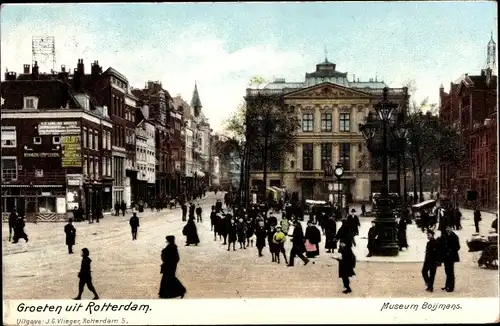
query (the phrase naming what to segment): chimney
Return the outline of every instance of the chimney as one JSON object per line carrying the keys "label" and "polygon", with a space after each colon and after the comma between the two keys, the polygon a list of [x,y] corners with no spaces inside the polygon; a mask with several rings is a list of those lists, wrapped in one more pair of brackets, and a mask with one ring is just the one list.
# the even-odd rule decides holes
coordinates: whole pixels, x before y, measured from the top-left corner
{"label": "chimney", "polygon": [[355,74],[353,74],[353,82],[356,82]]}
{"label": "chimney", "polygon": [[98,76],[102,73],[102,68],[99,66],[98,61],[94,61],[91,65],[91,74],[94,78]]}
{"label": "chimney", "polygon": [[8,72],[8,70],[5,74],[5,80],[8,81],[15,81],[17,77],[17,76],[16,72]]}
{"label": "chimney", "polygon": [[39,67],[37,63],[37,62],[36,60],[32,68],[32,79],[34,80],[38,80],[39,78]]}
{"label": "chimney", "polygon": [[61,72],[64,73],[66,72],[66,66],[65,65],[61,65]]}
{"label": "chimney", "polygon": [[358,84],[360,81],[359,77],[357,80]]}
{"label": "chimney", "polygon": [[78,59],[78,61],[77,68],[79,72],[83,75],[85,73],[83,59]]}
{"label": "chimney", "polygon": [[22,73],[26,74],[30,74],[30,65],[28,64],[24,64],[24,72]]}

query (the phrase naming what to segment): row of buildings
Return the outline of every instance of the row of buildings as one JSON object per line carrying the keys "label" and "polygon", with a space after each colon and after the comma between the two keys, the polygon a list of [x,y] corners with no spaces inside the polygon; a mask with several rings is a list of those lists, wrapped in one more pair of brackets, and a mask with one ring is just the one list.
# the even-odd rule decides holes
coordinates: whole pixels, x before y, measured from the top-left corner
{"label": "row of buildings", "polygon": [[41,73],[36,62],[31,66],[26,64],[22,74],[7,71],[1,86],[2,213],[8,213],[15,207],[28,216],[43,220],[64,217],[67,212],[81,205],[88,213],[99,207],[105,212],[111,210],[116,202],[124,202],[129,206],[134,201],[148,201],[152,199],[189,193],[201,188],[210,186],[212,178],[211,128],[202,111],[202,106],[196,83],[190,104],[178,96],[172,97],[160,82],[148,81],[143,89],[132,88],[125,75],[110,67],[105,72],[96,60],[91,65],[89,74],[86,70],[83,60],[79,59],[74,72],[61,65],[61,72]]}
{"label": "row of buildings", "polygon": [[468,192],[476,192],[477,202],[482,209],[498,209],[498,157],[497,96],[497,76],[493,74],[496,72],[496,44],[491,37],[487,47],[487,62],[485,67],[479,75],[464,74],[455,81],[450,83],[449,91],[445,93],[443,85],[439,88],[440,100],[440,122],[455,127],[460,136],[460,141],[465,149],[465,159],[460,166],[451,165],[447,162],[440,162],[440,183],[441,193],[453,199],[459,203],[466,203]]}

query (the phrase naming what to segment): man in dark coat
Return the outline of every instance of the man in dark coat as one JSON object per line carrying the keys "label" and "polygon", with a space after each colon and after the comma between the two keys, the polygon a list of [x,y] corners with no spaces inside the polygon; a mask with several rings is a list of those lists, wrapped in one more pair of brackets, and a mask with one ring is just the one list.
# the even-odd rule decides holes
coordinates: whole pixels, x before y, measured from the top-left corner
{"label": "man in dark coat", "polygon": [[120,208],[122,212],[122,216],[124,216],[126,211],[126,203],[123,201],[122,200],[120,207]]}
{"label": "man in dark coat", "polygon": [[453,292],[455,287],[455,283],[454,264],[459,261],[459,255],[460,245],[458,236],[453,232],[451,226],[447,226],[445,232],[442,232],[441,236],[437,239],[439,246],[439,254],[440,262],[443,263],[446,275],[446,281],[445,286],[441,289],[449,292]]}
{"label": "man in dark coat", "polygon": [[365,216],[366,212],[366,207],[364,203],[361,205],[361,216]]}
{"label": "man in dark coat", "polygon": [[196,247],[200,242],[197,232],[196,224],[195,223],[194,218],[189,218],[187,223],[184,227],[182,232],[186,237],[186,246],[192,245],[193,243]]}
{"label": "man in dark coat", "polygon": [[433,292],[433,289],[437,266],[440,265],[439,260],[439,245],[437,241],[434,237],[434,231],[428,229],[427,234],[428,242],[427,242],[424,262],[422,270],[422,275],[426,285],[426,291]]}
{"label": "man in dark coat", "polygon": [[402,251],[402,248],[408,248],[407,233],[407,224],[405,219],[401,218],[400,219],[398,225],[397,237],[398,241],[399,251]]}
{"label": "man in dark coat", "polygon": [[227,241],[228,247],[227,251],[230,251],[231,243],[233,246],[233,251],[235,251],[235,244],[237,240],[237,226],[235,220],[231,217],[228,216],[227,219],[228,220],[226,223],[228,239]]}
{"label": "man in dark coat", "polygon": [[186,221],[187,214],[187,210],[188,210],[187,206],[184,202],[181,206],[182,214],[182,221]]}
{"label": "man in dark coat", "polygon": [[339,249],[338,251],[339,255],[337,259],[339,262],[339,278],[341,278],[343,282],[344,290],[342,291],[345,295],[352,292],[352,290],[350,287],[350,280],[349,278],[355,275],[354,269],[356,264],[356,258],[352,250],[352,247],[348,239],[346,242],[340,241]]}
{"label": "man in dark coat", "polygon": [[263,257],[262,251],[265,246],[266,237],[267,235],[265,227],[263,221],[258,221],[257,224],[255,231],[256,239],[256,246],[258,250],[259,257]]}
{"label": "man in dark coat", "polygon": [[178,297],[183,298],[186,292],[185,288],[180,281],[176,278],[176,274],[177,266],[180,260],[178,249],[175,243],[175,237],[171,235],[166,237],[167,242],[167,246],[162,250],[161,255],[162,262],[161,269],[162,278],[160,283],[159,296],[161,298],[174,298]]}
{"label": "man in dark coat", "polygon": [[115,212],[115,216],[119,216],[120,208],[120,203],[117,201],[116,201],[114,206]]}
{"label": "man in dark coat", "polygon": [[333,251],[337,248],[337,242],[335,238],[337,231],[336,221],[335,220],[333,214],[331,214],[327,220],[326,219],[324,223],[325,237],[325,249],[327,249],[327,253],[331,253]]}
{"label": "man in dark coat", "polygon": [[246,223],[242,217],[240,217],[236,225],[237,225],[237,234],[238,242],[240,245],[240,249],[246,249],[246,237],[247,227]]}
{"label": "man in dark coat", "polygon": [[210,218],[211,226],[211,231],[214,231],[214,241],[216,237],[216,231],[213,229],[216,229],[217,215],[215,207],[215,205],[212,205],[211,210]]}
{"label": "man in dark coat", "polygon": [[454,210],[454,226],[455,230],[461,230],[462,228],[461,223],[462,213],[461,213],[459,208],[457,206]]}
{"label": "man in dark coat", "polygon": [[226,245],[227,243],[227,235],[228,229],[227,225],[228,221],[226,215],[223,213],[218,214],[220,215],[218,220],[217,231],[219,235],[220,239],[222,236],[223,241],[223,245]]}
{"label": "man in dark coat", "polygon": [[19,239],[24,239],[27,243],[28,241],[28,237],[24,230],[25,224],[25,222],[23,216],[18,216],[14,226],[14,230],[13,243],[18,243]]}
{"label": "man in dark coat", "polygon": [[481,213],[479,209],[477,207],[474,211],[474,220],[475,232],[478,233],[479,233],[479,223],[481,220]]}
{"label": "man in dark coat", "polygon": [[131,217],[129,222],[131,229],[132,236],[132,240],[136,240],[137,238],[138,227],[140,227],[139,219],[136,213],[134,212],[132,217]]}
{"label": "man in dark coat", "polygon": [[16,209],[12,209],[14,210],[10,213],[8,221],[9,227],[9,241],[13,240],[12,239],[12,236],[15,230],[16,223],[18,218],[18,213],[17,215]]}
{"label": "man in dark coat", "polygon": [[294,227],[292,238],[292,248],[290,254],[289,264],[287,266],[291,267],[294,266],[294,261],[296,255],[303,261],[305,266],[310,260],[303,255],[306,250],[305,245],[305,241],[303,231],[300,222],[295,219],[293,223]]}
{"label": "man in dark coat", "polygon": [[376,225],[374,221],[372,221],[371,224],[372,225],[368,232],[368,242],[367,246],[368,250],[368,254],[367,257],[371,257],[373,254],[375,247],[376,241],[378,237],[378,233],[376,229]]}
{"label": "man in dark coat", "polygon": [[73,252],[72,247],[75,245],[76,231],[75,227],[73,225],[73,220],[70,218],[67,225],[65,225],[64,230],[66,237],[66,244],[68,248],[68,252],[69,254],[73,254]]}
{"label": "man in dark coat", "polygon": [[344,216],[342,219],[341,225],[336,234],[335,239],[339,241],[342,241],[355,245],[353,233],[352,235],[352,229],[349,224],[346,218]]}
{"label": "man in dark coat", "polygon": [[359,233],[360,222],[358,216],[354,213],[357,211],[353,208],[351,211],[351,214],[348,215],[347,220],[348,223],[350,228],[351,228],[353,236],[357,236]]}
{"label": "man in dark coat", "polygon": [[81,296],[83,292],[85,284],[88,288],[94,295],[93,301],[94,300],[100,299],[92,283],[91,268],[91,264],[92,260],[89,257],[89,250],[86,248],[82,248],[82,258],[81,267],[80,271],[78,275],[79,279],[79,292],[75,300],[81,300]]}
{"label": "man in dark coat", "polygon": [[190,203],[189,208],[189,213],[188,218],[191,219],[191,218],[194,219],[195,217],[195,207],[194,203]]}
{"label": "man in dark coat", "polygon": [[202,209],[200,205],[198,204],[196,208],[196,212],[197,222],[202,222]]}

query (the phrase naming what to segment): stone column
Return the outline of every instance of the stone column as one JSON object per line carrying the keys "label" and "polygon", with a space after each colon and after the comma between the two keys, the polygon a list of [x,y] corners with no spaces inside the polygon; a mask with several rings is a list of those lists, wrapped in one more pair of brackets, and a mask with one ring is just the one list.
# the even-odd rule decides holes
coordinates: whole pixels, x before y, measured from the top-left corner
{"label": "stone column", "polygon": [[321,114],[320,107],[319,105],[315,105],[313,113],[314,113],[314,121],[313,132],[321,132]]}
{"label": "stone column", "polygon": [[358,143],[351,143],[350,150],[351,160],[350,164],[351,164],[350,170],[351,168],[352,171],[357,170],[358,152]]}
{"label": "stone column", "polygon": [[358,124],[361,123],[361,115],[359,112],[358,114],[357,105],[353,104],[352,106],[351,104],[351,112],[350,116],[351,122],[351,132],[356,133],[360,132],[359,131]]}
{"label": "stone column", "polygon": [[314,143],[313,146],[313,166],[314,170],[322,170],[321,161],[321,144],[319,143]]}
{"label": "stone column", "polygon": [[296,169],[297,171],[301,171],[302,169],[302,160],[303,148],[301,143],[298,143],[296,147]]}
{"label": "stone column", "polygon": [[332,120],[332,125],[333,131],[334,133],[338,133],[340,128],[339,125],[339,106],[337,105],[333,105]]}

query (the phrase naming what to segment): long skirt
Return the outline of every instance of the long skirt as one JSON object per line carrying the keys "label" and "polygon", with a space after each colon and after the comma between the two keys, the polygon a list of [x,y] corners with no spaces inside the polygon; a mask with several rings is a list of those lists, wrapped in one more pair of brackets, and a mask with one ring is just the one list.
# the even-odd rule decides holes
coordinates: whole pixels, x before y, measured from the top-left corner
{"label": "long skirt", "polygon": [[165,275],[163,275],[161,280],[159,293],[159,297],[167,299],[170,298],[174,298],[182,296],[187,292],[185,287],[183,285],[178,279],[177,277],[173,277]]}

